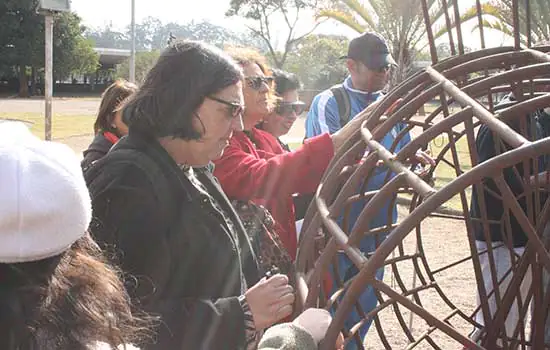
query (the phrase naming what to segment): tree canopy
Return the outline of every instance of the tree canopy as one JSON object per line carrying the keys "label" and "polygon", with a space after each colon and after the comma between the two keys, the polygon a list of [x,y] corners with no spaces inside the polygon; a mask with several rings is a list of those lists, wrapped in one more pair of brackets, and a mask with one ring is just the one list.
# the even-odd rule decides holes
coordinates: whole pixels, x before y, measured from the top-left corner
{"label": "tree canopy", "polygon": [[[304,15],[307,15],[306,11],[316,9],[320,0],[231,0],[226,16],[239,16],[249,21],[248,27],[254,37],[259,38],[266,48],[266,53],[271,62],[278,68],[283,68],[289,54],[299,42],[309,35],[317,27],[318,23],[313,24],[308,30],[299,32],[298,22],[304,19]],[[284,44],[279,46],[281,39]]]}
{"label": "tree canopy", "polygon": [[343,60],[339,58],[347,52],[348,39],[342,36],[324,35],[310,35],[300,42],[289,55],[285,67],[285,69],[296,74],[300,79],[306,89],[322,90],[343,81],[347,74],[347,70]]}
{"label": "tree canopy", "polygon": [[[20,96],[27,96],[27,78],[29,69],[41,73],[44,67],[45,45],[45,32],[44,17],[37,13],[38,0],[0,0],[0,46],[2,50],[0,57],[0,75],[9,76],[15,73],[19,76]],[[83,33],[85,28],[80,24],[81,20],[75,13],[63,13],[54,16],[53,49],[53,74],[58,79],[67,78],[71,74],[92,72],[96,70],[98,65],[98,56],[93,50],[92,43],[84,38]]]}
{"label": "tree canopy", "polygon": [[[146,17],[140,23],[136,23],[136,34],[135,39],[137,51],[148,51],[161,50],[165,48],[169,39],[171,34],[177,38],[181,38],[204,41],[222,48],[227,45],[240,46],[250,46],[258,48],[262,47],[261,41],[249,35],[235,32],[227,28],[206,21],[196,22],[192,21],[185,24],[180,24],[172,22],[164,24],[158,19],[153,17]],[[88,28],[85,33],[85,36],[94,42],[97,47],[123,49],[130,49],[130,45],[131,31],[129,26],[122,30],[116,30],[112,25],[108,25],[102,28]]]}

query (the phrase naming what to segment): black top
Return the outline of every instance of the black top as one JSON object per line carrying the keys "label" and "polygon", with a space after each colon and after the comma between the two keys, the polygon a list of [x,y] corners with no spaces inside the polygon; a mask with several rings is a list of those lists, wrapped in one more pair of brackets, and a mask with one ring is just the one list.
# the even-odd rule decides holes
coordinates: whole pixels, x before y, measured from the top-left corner
{"label": "black top", "polygon": [[[515,218],[510,211],[504,212],[504,206],[497,186],[491,178],[486,178],[482,180],[485,205],[489,222],[489,231],[492,242],[507,242],[510,236],[514,247],[524,247],[527,242],[527,236]],[[504,179],[516,197],[523,211],[527,213],[527,201],[521,196],[526,190],[524,184],[535,171],[534,165],[532,161],[528,168],[529,174],[524,174],[523,162],[503,170]],[[505,144],[499,139],[496,145],[493,132],[485,125],[481,125],[476,138],[476,146],[480,164],[495,156],[511,149],[509,145]],[[527,117],[527,130],[534,130],[534,132],[521,133],[529,139],[535,141],[550,135],[550,117],[542,111],[538,111]],[[473,225],[476,241],[486,241],[482,223],[477,219],[481,219],[482,215],[478,195],[480,184],[473,185],[470,213],[473,219]],[[538,160],[538,172],[548,169],[550,164],[547,156],[541,156]],[[519,132],[520,128],[519,120],[509,123],[512,129]],[[544,205],[547,195],[541,195],[540,209]],[[511,233],[508,228],[507,219],[510,216]]]}
{"label": "black top", "polygon": [[[245,349],[245,318],[238,296],[259,279],[257,262],[243,227],[217,181],[207,168],[195,169],[192,178],[175,163],[157,141],[130,133],[128,137],[121,139],[109,154],[92,165],[85,175],[92,198],[94,220],[90,228],[91,233],[127,275],[126,286],[134,302],[146,311],[161,316],[162,323],[158,328],[155,344],[139,344],[145,349]],[[196,180],[200,181],[201,186],[192,183]]]}
{"label": "black top", "polygon": [[81,161],[81,165],[82,169],[86,169],[91,163],[105,156],[109,151],[114,144],[106,138],[102,133],[98,133],[94,138],[92,142],[84,152],[83,150],[83,160]]}

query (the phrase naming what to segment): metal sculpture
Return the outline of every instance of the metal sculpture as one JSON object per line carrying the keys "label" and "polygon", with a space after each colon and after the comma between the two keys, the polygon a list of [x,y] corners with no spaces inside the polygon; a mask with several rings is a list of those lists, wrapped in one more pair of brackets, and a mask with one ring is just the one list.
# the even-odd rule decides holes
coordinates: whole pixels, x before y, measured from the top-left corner
{"label": "metal sculpture", "polygon": [[[519,1],[513,1],[515,47],[485,48],[484,29],[480,27],[481,50],[465,54],[457,0],[442,2],[449,37],[454,56],[439,62],[435,48],[426,0],[422,0],[433,64],[390,91],[357,133],[335,157],[321,182],[302,228],[296,268],[307,277],[308,291],[304,304],[335,309],[335,316],[321,349],[332,349],[339,332],[343,332],[346,342],[356,342],[359,348],[363,347],[354,327],[350,332],[343,330],[344,321],[352,308],[357,308],[363,319],[374,318],[374,323],[367,338],[367,348],[504,349],[542,349],[550,345],[546,327],[550,298],[547,288],[550,265],[550,201],[546,200],[548,185],[538,174],[547,170],[538,168],[538,159],[550,153],[550,138],[531,142],[529,127],[520,121],[527,115],[550,105],[550,95],[543,93],[550,82],[550,46],[524,47],[520,46]],[[523,255],[515,258],[508,288],[488,293],[482,283],[480,259],[472,230],[472,218],[469,211],[472,185],[481,186],[488,178],[493,180],[506,206],[503,220],[515,217],[529,238]],[[431,220],[443,224],[453,222],[459,229],[453,234],[463,238],[464,247],[457,247],[462,258],[435,266],[431,262],[438,253],[427,249],[424,241],[426,223]],[[478,165],[476,135],[479,125],[485,125],[496,135],[495,140],[509,145],[509,150]],[[402,203],[398,223],[386,227],[369,229],[368,223],[388,198]],[[477,288],[464,289],[472,301],[479,292],[481,306],[479,310],[461,304],[446,287],[447,282],[466,277],[476,281]],[[378,143],[397,122],[404,122],[414,138],[406,147],[394,154],[395,145],[404,135],[398,135],[393,146],[388,150]],[[361,272],[345,286],[331,268],[337,254],[346,254]],[[529,323],[519,322],[510,336],[504,329],[504,321],[514,302],[518,302],[521,315],[528,315],[530,302],[536,311]],[[437,164],[428,170],[430,176],[421,178],[414,164],[408,162],[417,150],[431,149]],[[351,231],[338,223],[351,202],[366,198],[367,204]],[[386,167],[386,184],[379,190],[366,192],[360,189],[374,174],[373,170],[381,160]],[[376,292],[380,305],[367,315],[356,302],[358,296],[369,284]],[[364,235],[380,236],[383,231],[390,232],[371,256],[365,256],[358,248],[358,243]],[[503,179],[503,171],[514,168],[535,169],[516,176],[524,188],[518,195]],[[526,276],[533,279],[528,295],[519,300],[517,289]],[[508,92],[513,92],[518,102],[494,109],[499,99]],[[447,3],[453,3],[456,39],[451,31]],[[380,267],[391,273],[390,280],[376,281],[375,274]],[[330,296],[323,286],[327,279],[340,288]],[[488,304],[490,296],[499,300],[496,312],[491,316]],[[480,311],[487,321],[484,326],[476,323],[472,317]],[[469,276],[458,276],[449,271],[461,265]],[[522,200],[533,202],[526,213],[518,203]],[[436,100],[436,106],[423,117],[420,112]],[[356,155],[367,150],[364,161],[357,164]],[[387,116],[383,113],[397,101],[398,107]],[[478,21],[482,23],[482,7],[477,0]],[[519,131],[514,131],[509,125],[513,120],[520,124]],[[468,334],[476,325],[480,331],[474,336]],[[442,172],[453,178],[441,181]],[[530,18],[528,4],[525,18]]]}

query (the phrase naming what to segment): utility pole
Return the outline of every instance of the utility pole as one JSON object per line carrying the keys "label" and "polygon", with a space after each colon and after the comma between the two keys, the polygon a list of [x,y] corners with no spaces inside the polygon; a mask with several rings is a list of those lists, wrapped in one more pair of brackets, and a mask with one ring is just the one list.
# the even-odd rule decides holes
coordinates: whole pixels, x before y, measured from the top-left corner
{"label": "utility pole", "polygon": [[53,36],[53,24],[54,20],[52,14],[50,13],[45,15],[45,96],[45,140],[51,140],[52,120],[52,107],[53,85]]}
{"label": "utility pole", "polygon": [[136,61],[135,34],[135,0],[131,0],[131,54],[130,58],[129,77],[130,82],[135,83],[135,65]]}
{"label": "utility pole", "polygon": [[45,16],[45,140],[51,140],[52,136],[52,107],[53,85],[53,29],[54,17],[53,19],[54,13],[70,11],[70,5],[69,0],[40,0],[38,10],[38,12]]}

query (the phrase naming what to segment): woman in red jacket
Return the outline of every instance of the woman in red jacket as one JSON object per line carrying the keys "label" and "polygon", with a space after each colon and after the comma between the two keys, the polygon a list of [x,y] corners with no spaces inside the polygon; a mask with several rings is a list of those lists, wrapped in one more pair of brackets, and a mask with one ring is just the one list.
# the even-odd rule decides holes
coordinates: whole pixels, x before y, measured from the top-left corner
{"label": "woman in red jacket", "polygon": [[269,210],[279,227],[279,235],[291,258],[295,259],[297,247],[297,237],[295,223],[295,214],[292,193],[310,193],[314,191],[334,154],[361,124],[363,120],[359,118],[354,119],[339,131],[331,135],[325,134],[306,140],[305,144],[293,152],[284,152],[280,144],[272,134],[254,127],[271,112],[275,101],[273,94],[273,80],[262,56],[254,51],[246,49],[238,49],[230,52],[232,56],[243,68],[245,79],[243,91],[246,108],[243,117],[244,131],[235,131],[221,159],[215,161],[215,175],[219,180],[224,191],[230,199],[243,200],[250,200],[256,204],[263,205]]}

